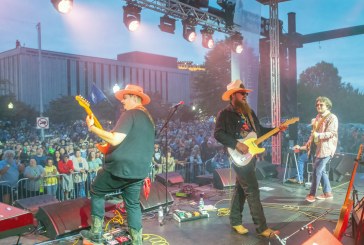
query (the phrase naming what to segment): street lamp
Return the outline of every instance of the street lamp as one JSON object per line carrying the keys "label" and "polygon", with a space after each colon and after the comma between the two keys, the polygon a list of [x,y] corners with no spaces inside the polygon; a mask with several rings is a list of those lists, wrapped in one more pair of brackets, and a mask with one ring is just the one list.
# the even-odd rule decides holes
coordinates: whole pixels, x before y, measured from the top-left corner
{"label": "street lamp", "polygon": [[113,92],[115,93],[120,90],[120,86],[117,84],[116,83],[113,87]]}
{"label": "street lamp", "polygon": [[14,108],[14,104],[11,102],[9,102],[8,107],[8,109],[12,110]]}

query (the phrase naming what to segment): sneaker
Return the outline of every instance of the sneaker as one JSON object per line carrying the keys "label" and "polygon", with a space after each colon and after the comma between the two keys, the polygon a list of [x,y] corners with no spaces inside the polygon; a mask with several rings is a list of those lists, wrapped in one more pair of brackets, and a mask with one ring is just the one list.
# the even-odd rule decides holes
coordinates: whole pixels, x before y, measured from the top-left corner
{"label": "sneaker", "polygon": [[243,235],[249,232],[247,228],[246,228],[242,225],[238,225],[236,226],[232,226],[233,229],[238,233],[242,235]]}
{"label": "sneaker", "polygon": [[310,195],[307,195],[305,200],[308,202],[311,202],[309,203],[315,202],[315,196],[308,194]]}
{"label": "sneaker", "polygon": [[298,182],[296,178],[289,178],[291,179],[287,179],[287,181],[293,183],[297,183]]}
{"label": "sneaker", "polygon": [[321,195],[316,197],[316,198],[320,200],[333,199],[333,194],[329,192],[327,193],[325,193]]}
{"label": "sneaker", "polygon": [[267,228],[267,229],[260,233],[259,235],[264,237],[267,238],[271,238],[275,236],[275,234],[278,235],[281,233],[277,230],[274,230],[270,228]]}

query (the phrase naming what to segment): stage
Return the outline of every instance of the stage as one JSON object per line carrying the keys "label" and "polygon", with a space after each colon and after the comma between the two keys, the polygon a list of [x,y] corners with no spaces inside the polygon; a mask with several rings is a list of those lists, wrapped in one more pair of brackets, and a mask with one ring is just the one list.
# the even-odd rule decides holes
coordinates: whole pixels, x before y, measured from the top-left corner
{"label": "stage", "polygon": [[[251,231],[245,235],[239,235],[231,229],[228,216],[223,208],[228,208],[232,192],[230,188],[220,190],[214,188],[212,184],[200,186],[193,186],[194,194],[189,197],[176,197],[175,193],[181,188],[177,186],[167,187],[174,199],[164,223],[161,227],[158,222],[157,208],[143,214],[143,230],[144,244],[153,244],[150,242],[160,239],[160,244],[181,244],[185,245],[206,244],[227,244],[231,245],[268,244],[302,244],[306,241],[322,234],[321,228],[326,228],[331,234],[323,236],[325,241],[336,241],[332,234],[338,220],[341,208],[343,204],[348,185],[349,176],[344,177],[340,182],[331,182],[333,189],[334,199],[309,203],[304,200],[308,192],[304,185],[282,183],[282,179],[280,175],[278,178],[271,178],[260,180],[261,198],[269,227],[280,230],[280,241],[275,238],[270,240],[257,236],[249,211],[247,203],[243,213],[244,225]],[[191,211],[198,210],[199,197],[203,192],[205,205],[212,205],[216,207],[217,211],[208,211],[210,217],[184,222],[179,222],[173,218],[173,211],[178,210]],[[50,241],[46,236],[30,234],[21,237],[20,241],[22,245],[35,244],[82,244],[82,240],[77,236]],[[348,245],[355,244],[352,236],[352,224],[350,223],[342,240],[343,244]],[[358,191],[359,201],[364,195],[364,184],[361,180],[355,186]],[[15,244],[18,237],[10,237],[0,240],[0,244]],[[313,221],[312,226],[306,227],[308,223]],[[111,201],[117,202],[118,200],[115,196]],[[163,194],[158,197],[164,199]]]}

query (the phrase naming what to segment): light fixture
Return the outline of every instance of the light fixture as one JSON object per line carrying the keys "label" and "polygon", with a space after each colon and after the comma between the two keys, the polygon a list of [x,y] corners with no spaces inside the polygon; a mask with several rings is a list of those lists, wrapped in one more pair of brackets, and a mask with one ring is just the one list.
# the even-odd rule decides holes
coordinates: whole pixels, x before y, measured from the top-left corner
{"label": "light fixture", "polygon": [[202,38],[202,46],[210,49],[214,47],[214,41],[212,37],[212,36],[214,32],[211,28],[205,27],[205,28],[201,30]]}
{"label": "light fixture", "polygon": [[51,0],[51,2],[56,10],[61,13],[66,14],[70,12],[72,10],[73,6],[73,0]]}
{"label": "light fixture", "polygon": [[120,86],[117,84],[116,83],[113,87],[113,92],[114,94],[118,91],[120,90]]}
{"label": "light fixture", "polygon": [[159,27],[161,31],[169,33],[174,34],[175,28],[175,24],[176,20],[172,18],[171,18],[167,15],[163,15],[165,16],[160,17],[160,23]]}
{"label": "light fixture", "polygon": [[130,31],[136,31],[138,28],[140,24],[140,16],[141,8],[132,4],[128,4],[128,5],[123,7],[124,10],[123,15],[123,21],[125,25],[128,29]]}
{"label": "light fixture", "polygon": [[242,53],[243,49],[243,39],[242,35],[238,32],[237,32],[231,36],[230,39],[231,43],[231,47],[233,51],[234,52],[239,54]]}
{"label": "light fixture", "polygon": [[8,106],[8,110],[9,108],[10,110],[14,108],[14,104],[11,102],[9,102]]}
{"label": "light fixture", "polygon": [[197,35],[195,29],[195,25],[197,24],[196,19],[190,16],[186,19],[182,20],[183,30],[183,36],[187,41],[191,42],[195,41]]}

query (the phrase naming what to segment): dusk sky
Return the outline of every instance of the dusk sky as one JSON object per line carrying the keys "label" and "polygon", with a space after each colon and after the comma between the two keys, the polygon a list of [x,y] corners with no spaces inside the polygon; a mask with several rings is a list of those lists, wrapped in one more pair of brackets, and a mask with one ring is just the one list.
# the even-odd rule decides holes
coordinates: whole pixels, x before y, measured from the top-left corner
{"label": "dusk sky", "polygon": [[[58,13],[53,7],[50,0],[1,0],[2,4],[0,11],[0,52],[15,48],[15,41],[19,40],[22,45],[32,48],[38,48],[36,23],[40,22],[42,26],[42,49],[46,50],[106,58],[116,59],[117,54],[134,51],[140,51],[176,57],[181,61],[189,60],[199,64],[203,63],[205,54],[208,50],[202,47],[200,36],[194,43],[190,43],[183,39],[181,22],[177,20],[175,35],[161,32],[158,27],[160,14],[144,8],[141,13],[141,28],[135,32],[129,32],[124,25],[122,20],[124,1],[118,0],[74,0],[74,7],[71,13],[67,15]],[[293,0],[279,4],[279,14],[284,23],[284,31],[287,32],[287,13],[296,12],[297,33],[306,34],[360,25],[364,25],[364,0]],[[364,93],[364,35],[355,36],[308,44],[298,50],[297,56],[298,64],[298,74],[310,66],[322,61],[333,63],[338,69],[343,82],[350,83]],[[261,11],[263,17],[269,18],[269,7],[262,5]],[[215,40],[220,40],[224,38],[224,34],[215,34]],[[210,5],[218,7],[215,0],[210,0]]]}

